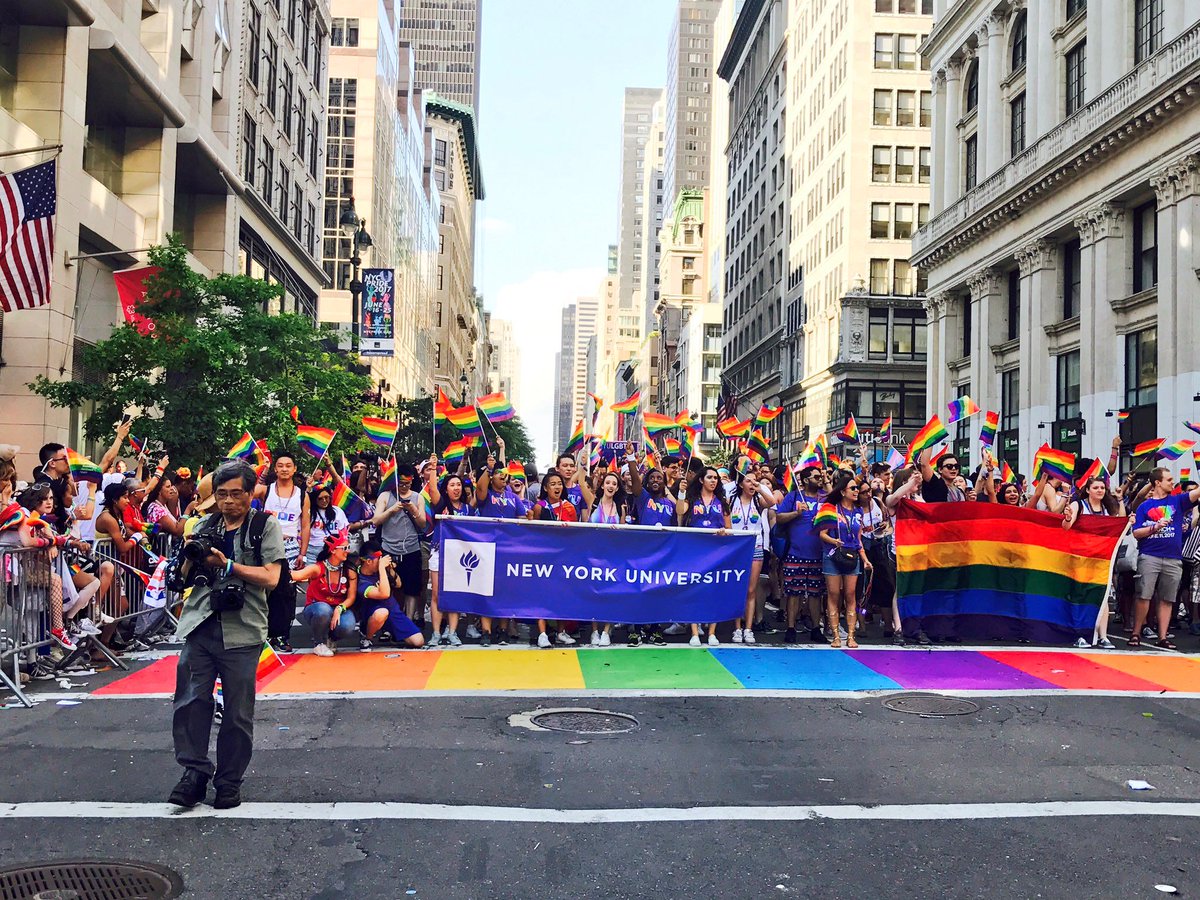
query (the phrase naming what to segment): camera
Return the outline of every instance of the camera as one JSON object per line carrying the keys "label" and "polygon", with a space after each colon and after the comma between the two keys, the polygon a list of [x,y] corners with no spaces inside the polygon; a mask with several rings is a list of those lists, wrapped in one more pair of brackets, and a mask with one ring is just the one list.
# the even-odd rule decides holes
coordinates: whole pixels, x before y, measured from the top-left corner
{"label": "camera", "polygon": [[239,611],[245,604],[245,586],[239,581],[231,581],[223,584],[212,592],[210,599],[210,606],[215,613]]}
{"label": "camera", "polygon": [[204,587],[212,585],[216,580],[216,573],[204,562],[217,544],[214,535],[197,530],[183,545],[175,556],[169,561],[165,575],[165,582],[169,591],[181,592],[190,587]]}

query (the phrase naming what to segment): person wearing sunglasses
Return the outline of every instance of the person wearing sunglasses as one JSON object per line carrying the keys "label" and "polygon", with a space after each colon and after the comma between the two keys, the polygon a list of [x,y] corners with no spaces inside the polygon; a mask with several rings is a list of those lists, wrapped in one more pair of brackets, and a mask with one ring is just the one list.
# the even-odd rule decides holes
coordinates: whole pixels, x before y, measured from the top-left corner
{"label": "person wearing sunglasses", "polygon": [[967,493],[955,483],[961,472],[960,462],[955,455],[947,453],[938,460],[935,473],[934,468],[929,462],[931,450],[926,450],[921,453],[919,460],[924,481],[921,489],[923,499],[927,502],[967,501]]}

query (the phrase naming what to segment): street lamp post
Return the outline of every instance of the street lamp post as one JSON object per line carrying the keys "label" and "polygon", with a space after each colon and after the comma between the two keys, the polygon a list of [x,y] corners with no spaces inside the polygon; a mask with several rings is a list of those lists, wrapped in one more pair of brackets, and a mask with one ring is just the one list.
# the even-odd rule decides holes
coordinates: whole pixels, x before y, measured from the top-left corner
{"label": "street lamp post", "polygon": [[351,259],[352,273],[348,287],[352,295],[352,352],[356,352],[359,344],[359,298],[363,289],[363,284],[360,279],[360,268],[362,261],[361,252],[374,244],[366,228],[365,220],[359,217],[354,206],[354,198],[351,196],[339,219],[339,226],[343,236],[351,240],[352,255]]}
{"label": "street lamp post", "polygon": [[460,406],[466,406],[467,392],[469,381],[465,369],[462,369],[459,381],[461,390],[461,397]]}

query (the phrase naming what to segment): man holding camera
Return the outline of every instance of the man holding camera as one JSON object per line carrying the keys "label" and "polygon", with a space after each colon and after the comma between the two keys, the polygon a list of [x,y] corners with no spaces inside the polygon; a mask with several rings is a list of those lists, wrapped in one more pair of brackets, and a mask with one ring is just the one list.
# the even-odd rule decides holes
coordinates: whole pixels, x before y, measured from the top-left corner
{"label": "man holding camera", "polygon": [[[186,770],[170,795],[169,802],[189,809],[204,799],[210,778],[217,789],[213,807],[222,810],[240,805],[240,786],[251,757],[257,664],[267,635],[267,593],[278,581],[285,556],[282,530],[275,518],[250,509],[256,478],[254,470],[241,461],[222,463],[212,480],[217,512],[198,523],[182,553],[193,569],[187,578],[191,585],[178,625],[177,636],[185,641],[178,663],[173,722],[176,759]],[[215,771],[207,753],[214,712],[213,688],[218,675],[222,682],[224,712],[217,739]]]}

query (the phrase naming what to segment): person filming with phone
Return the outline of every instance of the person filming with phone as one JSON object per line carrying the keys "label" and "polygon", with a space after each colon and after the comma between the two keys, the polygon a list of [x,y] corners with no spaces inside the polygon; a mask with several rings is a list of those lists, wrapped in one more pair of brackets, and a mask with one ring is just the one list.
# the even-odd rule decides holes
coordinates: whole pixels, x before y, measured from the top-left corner
{"label": "person filming with phone", "polygon": [[385,491],[378,496],[372,521],[383,551],[393,559],[395,596],[403,597],[403,612],[411,619],[416,619],[423,610],[417,610],[417,602],[422,593],[422,568],[420,538],[426,528],[425,504],[419,493],[411,489],[418,472],[412,464],[402,462],[397,465],[397,492]]}

